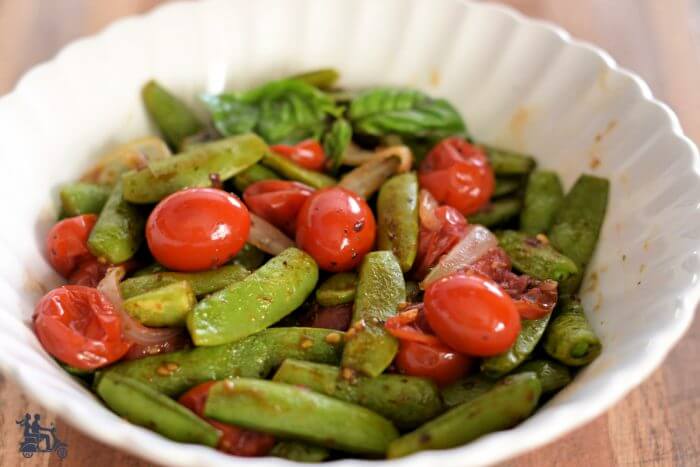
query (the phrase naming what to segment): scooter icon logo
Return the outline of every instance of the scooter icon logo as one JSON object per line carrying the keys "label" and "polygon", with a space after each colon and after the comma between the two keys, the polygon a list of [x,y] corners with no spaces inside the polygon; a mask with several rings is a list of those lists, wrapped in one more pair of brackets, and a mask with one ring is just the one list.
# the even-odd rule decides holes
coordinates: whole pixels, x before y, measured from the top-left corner
{"label": "scooter icon logo", "polygon": [[68,446],[57,438],[55,425],[52,422],[50,427],[45,427],[40,424],[41,418],[40,414],[34,414],[33,422],[29,412],[21,419],[16,421],[16,424],[23,428],[23,438],[19,444],[19,452],[26,458],[31,458],[36,453],[55,452],[57,456],[61,459],[65,458],[68,453]]}

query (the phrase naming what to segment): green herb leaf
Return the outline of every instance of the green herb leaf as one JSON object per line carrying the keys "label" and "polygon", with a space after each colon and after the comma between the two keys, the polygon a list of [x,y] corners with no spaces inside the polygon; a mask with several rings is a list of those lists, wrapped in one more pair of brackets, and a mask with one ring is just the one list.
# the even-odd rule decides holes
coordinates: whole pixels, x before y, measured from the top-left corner
{"label": "green herb leaf", "polygon": [[231,136],[245,133],[253,131],[259,118],[259,111],[256,106],[242,102],[234,94],[222,94],[220,95],[207,95],[202,97],[203,101],[209,109],[212,115],[212,119],[217,130],[224,136]]}
{"label": "green herb leaf", "polygon": [[352,135],[352,129],[347,120],[340,118],[335,121],[328,131],[324,134],[323,141],[324,152],[330,163],[330,169],[333,173],[337,172],[341,165],[343,156],[351,141]]}

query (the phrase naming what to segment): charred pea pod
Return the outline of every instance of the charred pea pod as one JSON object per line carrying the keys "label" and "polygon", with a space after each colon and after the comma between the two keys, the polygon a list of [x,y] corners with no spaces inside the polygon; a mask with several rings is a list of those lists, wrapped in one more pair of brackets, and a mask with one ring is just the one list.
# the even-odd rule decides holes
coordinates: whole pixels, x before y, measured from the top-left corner
{"label": "charred pea pod", "polygon": [[507,150],[497,148],[490,146],[484,146],[485,149],[495,175],[500,176],[525,175],[534,169],[536,164],[534,158],[531,156]]}
{"label": "charred pea pod", "polygon": [[202,296],[222,289],[235,282],[242,280],[251,273],[239,264],[223,266],[214,270],[192,273],[170,272],[166,271],[140,275],[121,281],[120,288],[123,298],[127,299],[165,286],[184,281],[190,284],[195,296]]}
{"label": "charred pea pod", "polygon": [[311,463],[321,462],[327,459],[330,455],[329,450],[324,447],[296,441],[278,441],[268,454],[269,456],[283,458],[294,462]]}
{"label": "charred pea pod", "polygon": [[479,211],[469,216],[468,220],[470,224],[479,224],[488,227],[493,227],[505,224],[517,217],[520,212],[523,203],[518,199],[514,198],[504,198],[490,202]]}
{"label": "charred pea pod", "polygon": [[520,229],[527,234],[534,235],[547,232],[552,225],[556,213],[560,207],[564,197],[563,188],[559,177],[555,172],[542,170],[536,170],[531,173],[528,180],[525,192],[523,209],[520,215]]}
{"label": "charred pea pod", "polygon": [[427,421],[440,413],[442,405],[437,388],[433,382],[427,379],[393,374],[380,375],[373,378],[358,376],[347,379],[343,378],[341,369],[333,366],[293,360],[286,360],[273,377],[274,381],[301,386],[341,400],[363,406],[393,421],[401,428],[411,428]]}
{"label": "charred pea pod", "polygon": [[534,373],[530,372],[510,376],[481,396],[457,406],[413,431],[397,439],[390,444],[387,454],[389,459],[402,457],[420,451],[434,449],[446,449],[462,445],[488,433],[513,427],[530,415],[537,405],[542,389],[540,381]]}
{"label": "charred pea pod", "polygon": [[441,397],[446,407],[451,408],[472,400],[482,395],[492,389],[497,382],[481,373],[476,373],[467,376],[447,386],[441,388]]}
{"label": "charred pea pod", "polygon": [[158,327],[179,326],[184,326],[186,317],[196,304],[195,292],[188,281],[179,281],[148,291],[125,300],[123,306],[127,313],[146,326]]}
{"label": "charred pea pod", "polygon": [[122,177],[124,188],[124,199],[137,204],[145,204],[157,202],[168,195],[185,188],[202,187],[210,187],[219,182],[227,180],[259,161],[268,150],[267,145],[255,134],[245,134],[199,145],[174,157],[149,164],[147,168],[127,173]]}
{"label": "charred pea pod", "polygon": [[336,273],[331,276],[319,286],[316,292],[316,300],[320,306],[328,307],[341,305],[353,302],[355,298],[358,279],[357,274],[353,272]]}
{"label": "charred pea pod", "polygon": [[411,269],[417,254],[419,229],[418,208],[418,182],[415,172],[410,172],[392,177],[382,185],[377,200],[377,210],[378,224],[377,249],[392,251],[398,260],[402,271],[406,272]]}
{"label": "charred pea pod", "polygon": [[145,84],[142,90],[142,97],[147,111],[158,127],[161,133],[172,147],[178,149],[185,139],[203,131],[204,127],[193,112],[184,103],[155,81],[151,80]]}
{"label": "charred pea pod", "polygon": [[344,175],[339,182],[338,185],[356,193],[366,199],[371,197],[382,185],[387,179],[397,172],[400,162],[398,158],[391,157],[380,159],[373,159],[363,164]]}
{"label": "charred pea pod", "polygon": [[572,378],[568,367],[552,360],[544,359],[529,360],[518,367],[517,372],[524,372],[531,371],[536,373],[542,385],[542,389],[543,393],[551,393],[556,391],[569,384]]}
{"label": "charred pea pod", "polygon": [[330,89],[336,82],[339,78],[339,73],[336,69],[330,68],[324,68],[294,75],[289,78],[303,81],[313,86],[323,89]]}
{"label": "charred pea pod", "polygon": [[234,187],[241,193],[249,186],[260,181],[280,179],[280,177],[273,171],[258,163],[253,165],[236,175],[233,179]]}
{"label": "charred pea pod", "polygon": [[497,234],[499,246],[505,250],[515,269],[536,279],[543,280],[553,280],[561,283],[579,274],[579,269],[573,261],[539,239],[520,232],[508,230]]}
{"label": "charred pea pod", "polygon": [[115,413],[135,424],[146,427],[170,439],[181,442],[200,444],[215,447],[218,443],[221,433],[213,426],[182,405],[144,383],[115,373],[101,375],[96,386],[96,392]]}
{"label": "charred pea pod", "polygon": [[389,366],[398,350],[398,341],[383,328],[384,321],[395,314],[399,303],[405,302],[405,281],[400,267],[393,253],[386,251],[378,251],[367,254],[360,265],[359,279],[353,311],[353,323],[343,355],[342,366],[372,377],[378,376]]}
{"label": "charred pea pod", "polygon": [[88,247],[91,253],[102,261],[114,264],[122,263],[128,260],[135,254],[142,242],[144,237],[145,217],[138,208],[125,201],[123,197],[122,183],[118,183],[114,187],[96,222],[88,238]]}
{"label": "charred pea pod", "polygon": [[544,338],[544,349],[553,358],[569,366],[582,366],[591,362],[600,354],[602,347],[600,341],[588,322],[579,299],[568,297],[562,297],[558,305],[551,323],[547,329]]}
{"label": "charred pea pod", "polygon": [[298,387],[270,381],[240,378],[218,382],[210,388],[205,407],[205,416],[219,421],[269,433],[282,437],[302,441],[348,452],[379,456],[383,455],[390,443],[398,437],[398,432],[391,422],[368,409]]}
{"label": "charred pea pod", "polygon": [[219,346],[202,347],[146,357],[116,364],[101,372],[106,375],[114,373],[135,379],[169,396],[177,396],[200,383],[234,377],[264,378],[286,359],[304,360],[337,365],[340,361],[343,346],[342,342],[344,333],[327,329],[291,327],[287,328],[271,328],[236,342]]}
{"label": "charred pea pod", "polygon": [[522,176],[513,176],[509,177],[496,177],[495,182],[494,190],[492,196],[494,198],[499,198],[507,195],[511,195],[518,191],[523,185]]}
{"label": "charred pea pod", "polygon": [[86,214],[99,214],[107,201],[112,190],[107,186],[91,183],[78,182],[64,185],[60,190],[61,208],[61,213],[63,217],[71,217]]}
{"label": "charred pea pod", "polygon": [[307,169],[276,153],[269,151],[260,162],[265,166],[285,178],[302,183],[316,189],[319,189],[335,185],[337,180],[322,173]]}

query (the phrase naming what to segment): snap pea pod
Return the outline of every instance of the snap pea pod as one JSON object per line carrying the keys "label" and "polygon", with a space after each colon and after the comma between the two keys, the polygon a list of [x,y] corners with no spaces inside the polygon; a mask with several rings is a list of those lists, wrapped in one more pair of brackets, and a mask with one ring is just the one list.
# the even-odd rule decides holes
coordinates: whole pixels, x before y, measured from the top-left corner
{"label": "snap pea pod", "polygon": [[356,294],[356,290],[358,279],[357,274],[353,272],[336,273],[330,277],[320,285],[316,291],[316,301],[322,306],[330,307],[354,302]]}
{"label": "snap pea pod", "polygon": [[214,384],[209,392],[204,411],[206,416],[222,422],[270,433],[281,437],[294,439],[348,452],[372,455],[383,455],[391,441],[398,437],[398,432],[391,422],[368,409],[301,388],[271,381],[242,378],[236,378]]}
{"label": "snap pea pod", "polygon": [[286,360],[274,375],[273,381],[302,386],[338,399],[363,406],[393,421],[401,428],[412,428],[431,419],[441,412],[442,405],[437,388],[430,379],[391,374],[380,375],[374,378],[358,376],[350,380],[344,379],[340,367],[294,360]]}
{"label": "snap pea pod", "polygon": [[549,314],[541,318],[530,320],[522,320],[522,327],[520,332],[513,345],[504,353],[484,359],[481,364],[481,371],[488,376],[494,378],[500,377],[510,372],[521,364],[533,351],[535,347],[542,337],[552,314]]}
{"label": "snap pea pod", "polygon": [[196,296],[202,296],[220,290],[233,283],[242,280],[251,273],[241,265],[235,264],[223,266],[214,270],[192,273],[170,272],[166,271],[132,277],[121,282],[120,287],[123,299],[127,299],[172,284],[183,281],[188,282]]}
{"label": "snap pea pod", "polygon": [[563,187],[558,175],[554,171],[539,170],[535,170],[529,176],[525,192],[523,209],[520,215],[520,230],[530,235],[534,235],[548,231],[552,225],[556,213],[560,207],[564,197]]}
{"label": "snap pea pod", "polygon": [[135,254],[142,242],[144,237],[145,217],[138,208],[123,199],[122,183],[120,182],[115,185],[88,238],[88,247],[91,253],[102,261],[114,264],[124,263]]}
{"label": "snap pea pod", "polygon": [[418,216],[418,182],[415,171],[394,176],[385,182],[380,189],[377,200],[377,221],[378,225],[377,240],[377,249],[386,250],[392,251],[398,260],[403,272],[410,270],[416,258],[418,247],[419,221]]}
{"label": "snap pea pod", "polygon": [[220,431],[185,407],[165,395],[160,393],[142,382],[114,373],[102,375],[97,384],[96,392],[115,413],[135,424],[146,427],[170,439],[181,442],[201,444],[213,447],[217,445],[221,435]]}
{"label": "snap pea pod", "polygon": [[236,256],[233,261],[234,264],[239,264],[251,272],[261,266],[265,262],[266,256],[264,252],[251,244],[246,243]]}
{"label": "snap pea pod", "polygon": [[366,199],[370,198],[382,185],[388,178],[395,174],[399,166],[400,162],[397,157],[389,157],[382,159],[373,159],[363,164],[344,175],[338,183],[338,185],[356,193]]}
{"label": "snap pea pod", "polygon": [[489,378],[481,373],[476,373],[467,376],[441,389],[441,397],[446,407],[451,408],[472,400],[484,394],[493,388],[496,384],[496,380]]}
{"label": "snap pea pod", "polygon": [[588,322],[579,299],[568,297],[561,297],[555,315],[544,336],[544,349],[553,358],[569,366],[582,366],[591,362],[600,354],[602,346],[598,338]]}
{"label": "snap pea pod", "polygon": [[187,151],[171,158],[150,163],[146,169],[126,173],[122,178],[124,186],[124,198],[128,201],[140,204],[154,203],[172,193],[185,188],[212,186],[214,175],[221,181],[225,181],[259,161],[268,150],[267,146],[256,134],[245,134],[195,146]]}
{"label": "snap pea pod", "polygon": [[384,329],[383,324],[386,319],[395,314],[399,303],[405,302],[405,281],[400,267],[394,255],[388,251],[376,251],[368,254],[364,257],[360,267],[358,284],[352,317],[354,333],[347,343],[343,355],[342,366],[373,377],[382,373],[389,365],[398,351],[398,341]]}
{"label": "snap pea pod", "polygon": [[147,111],[158,127],[161,133],[172,147],[179,148],[185,139],[202,131],[204,127],[193,112],[188,108],[186,104],[172,94],[155,81],[151,80],[145,84],[142,90],[142,97]]}
{"label": "snap pea pod", "polygon": [[101,373],[106,374],[116,373],[141,381],[156,390],[170,396],[177,396],[195,385],[212,380],[220,380],[230,377],[239,377],[262,378],[288,358],[331,364],[339,364],[342,351],[342,337],[344,333],[327,329],[313,328],[290,327],[288,328],[271,328],[236,342],[220,346],[200,347],[147,357],[115,364]]}
{"label": "snap pea pod", "polygon": [[311,463],[322,462],[330,456],[330,452],[327,448],[296,441],[278,441],[268,454],[269,456],[282,458],[296,462]]}
{"label": "snap pea pod", "polygon": [[127,313],[146,326],[158,327],[179,326],[184,326],[186,317],[196,304],[196,299],[191,284],[186,281],[179,281],[132,297],[124,301],[123,306]]}
{"label": "snap pea pod", "polygon": [[234,187],[241,193],[249,186],[259,181],[279,179],[280,177],[273,171],[258,163],[253,165],[236,175],[233,179]]}
{"label": "snap pea pod", "polygon": [[319,189],[335,185],[337,180],[322,173],[304,168],[288,159],[273,152],[268,152],[263,158],[261,162],[264,166],[270,169],[285,178],[305,184],[315,189]]}
{"label": "snap pea pod", "polygon": [[535,159],[531,156],[507,150],[501,149],[486,145],[484,147],[486,151],[495,175],[499,176],[522,175],[527,174],[534,169],[536,164]]}
{"label": "snap pea pod", "polygon": [[568,367],[557,362],[546,359],[529,360],[518,367],[517,372],[524,372],[531,371],[536,373],[542,385],[542,393],[551,393],[556,391],[567,385],[571,382],[571,374]]}
{"label": "snap pea pod", "polygon": [[507,230],[497,234],[500,247],[504,249],[511,260],[514,268],[519,271],[539,280],[553,280],[561,283],[578,274],[579,270],[575,263],[569,258],[560,253],[550,246],[533,237],[521,232]]}
{"label": "snap pea pod", "polygon": [[[167,272],[166,268],[162,265],[155,262],[136,271],[132,274],[132,277],[138,277],[142,276],[149,275],[161,272]],[[124,292],[122,289],[122,296]],[[127,296],[123,298],[128,298]],[[123,281],[121,285],[123,285]]]}
{"label": "snap pea pod", "polygon": [[99,214],[109,197],[111,191],[111,187],[92,183],[77,182],[65,185],[61,188],[60,195],[62,210],[62,216],[69,217],[85,214]]}
{"label": "snap pea pod", "polygon": [[187,326],[194,343],[199,346],[219,345],[238,340],[262,330],[280,320],[300,306],[314,289],[318,279],[318,267],[313,259],[306,253],[296,248],[288,248],[241,281],[232,284],[200,301],[187,318]]}
{"label": "snap pea pod", "polygon": [[522,176],[515,176],[511,177],[496,177],[495,182],[494,190],[492,196],[493,198],[497,198],[512,194],[520,189],[523,184],[522,180]]}
{"label": "snap pea pod", "polygon": [[554,248],[573,260],[579,268],[580,274],[566,284],[565,293],[575,293],[578,289],[587,265],[594,252],[605,216],[609,189],[609,180],[589,175],[581,175],[564,199],[562,204],[555,217],[554,223],[549,232],[549,238]]}
{"label": "snap pea pod", "polygon": [[486,206],[476,213],[467,217],[470,224],[479,224],[488,227],[498,226],[506,223],[516,217],[519,213],[523,204],[518,198],[504,198],[490,202]]}
{"label": "snap pea pod", "polygon": [[428,422],[416,430],[397,439],[390,444],[387,454],[388,458],[399,458],[422,450],[437,449],[445,449],[462,445],[488,433],[509,428],[516,425],[530,415],[537,405],[542,389],[536,374],[529,372],[509,376],[491,390],[476,398],[453,408],[444,414]]}
{"label": "snap pea pod", "polygon": [[323,89],[328,89],[332,87],[339,78],[339,73],[336,69],[330,68],[324,68],[294,75],[289,78],[303,81],[313,86]]}

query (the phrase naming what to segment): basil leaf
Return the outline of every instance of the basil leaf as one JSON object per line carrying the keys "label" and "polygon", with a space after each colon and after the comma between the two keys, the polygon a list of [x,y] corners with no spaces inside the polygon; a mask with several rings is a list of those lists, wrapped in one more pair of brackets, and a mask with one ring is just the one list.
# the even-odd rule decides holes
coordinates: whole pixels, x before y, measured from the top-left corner
{"label": "basil leaf", "polygon": [[219,95],[207,95],[202,97],[203,101],[209,109],[212,115],[212,119],[215,127],[222,135],[231,136],[253,131],[258,120],[259,116],[259,111],[256,106],[244,103],[237,99],[236,95],[226,94]]}
{"label": "basil leaf", "polygon": [[323,141],[324,152],[330,163],[330,169],[332,173],[336,173],[342,164],[342,158],[352,139],[352,129],[349,123],[345,119],[341,118],[335,121],[328,131],[324,134]]}
{"label": "basil leaf", "polygon": [[403,136],[426,138],[441,138],[466,132],[466,127],[460,115],[450,103],[443,99],[434,99],[419,91],[393,88],[374,88],[366,91],[358,95],[351,103],[348,114],[355,132],[377,136],[392,134]]}

